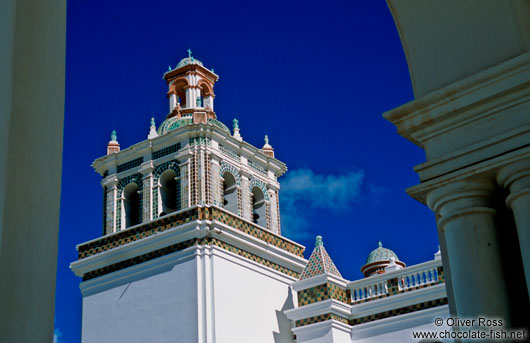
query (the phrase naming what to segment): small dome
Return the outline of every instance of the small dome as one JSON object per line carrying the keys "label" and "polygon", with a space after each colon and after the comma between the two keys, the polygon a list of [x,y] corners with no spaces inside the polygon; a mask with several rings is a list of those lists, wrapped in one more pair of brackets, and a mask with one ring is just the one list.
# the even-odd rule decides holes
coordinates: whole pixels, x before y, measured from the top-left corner
{"label": "small dome", "polygon": [[392,250],[388,249],[382,247],[382,244],[380,240],[379,242],[379,247],[372,251],[368,256],[366,260],[366,264],[368,264],[379,261],[390,261],[391,258],[393,258],[397,261],[399,261],[399,259],[397,256]]}
{"label": "small dome", "polygon": [[187,57],[185,58],[184,58],[179,62],[175,68],[176,69],[180,68],[186,65],[192,64],[196,64],[202,66],[203,66],[203,63],[193,57]]}

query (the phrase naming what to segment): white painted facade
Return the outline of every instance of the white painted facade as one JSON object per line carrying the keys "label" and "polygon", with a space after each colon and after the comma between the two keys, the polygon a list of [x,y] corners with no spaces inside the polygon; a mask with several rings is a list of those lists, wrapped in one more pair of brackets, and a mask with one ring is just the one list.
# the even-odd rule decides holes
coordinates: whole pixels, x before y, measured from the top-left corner
{"label": "white painted facade", "polygon": [[[80,286],[83,296],[83,319],[82,342],[174,342],[177,336],[179,342],[285,342],[292,342],[290,323],[282,311],[293,308],[297,295],[291,291],[290,285],[297,279],[215,246],[198,245],[82,282]],[[294,270],[301,271],[305,260],[264,244],[257,239],[246,237],[234,229],[218,223],[199,222],[170,229],[159,234],[118,247],[73,263],[71,268],[78,276],[120,261],[197,237],[211,237],[216,238]]]}

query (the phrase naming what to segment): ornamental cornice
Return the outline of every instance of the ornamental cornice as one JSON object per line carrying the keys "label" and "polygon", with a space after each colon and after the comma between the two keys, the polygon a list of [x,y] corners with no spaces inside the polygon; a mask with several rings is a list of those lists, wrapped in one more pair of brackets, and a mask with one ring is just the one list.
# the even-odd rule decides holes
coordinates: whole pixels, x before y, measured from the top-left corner
{"label": "ornamental cornice", "polygon": [[218,81],[219,77],[218,75],[212,72],[205,67],[197,64],[188,64],[182,67],[166,72],[163,77],[169,85],[173,78],[183,75],[191,75],[198,74],[202,76],[212,82]]}
{"label": "ornamental cornice", "polygon": [[322,301],[284,311],[284,313],[288,319],[294,321],[316,316],[328,313],[332,313],[350,319],[352,312],[352,305],[346,304],[334,299],[328,299]]}
{"label": "ornamental cornice", "polygon": [[[472,114],[476,117],[483,117],[485,111],[484,102],[487,98],[490,102],[497,99],[501,93],[503,97],[507,92],[520,90],[530,78],[530,53],[526,53],[491,68],[487,69],[428,94],[383,114],[385,118],[396,125],[400,134],[419,146],[424,147],[425,140],[429,139],[432,135],[439,135],[468,123]],[[477,105],[481,106],[479,111],[473,112]],[[467,120],[461,120],[464,116]]]}
{"label": "ornamental cornice", "polygon": [[101,185],[104,187],[110,188],[116,187],[119,181],[117,177],[114,175],[112,175],[106,178],[101,181]]}

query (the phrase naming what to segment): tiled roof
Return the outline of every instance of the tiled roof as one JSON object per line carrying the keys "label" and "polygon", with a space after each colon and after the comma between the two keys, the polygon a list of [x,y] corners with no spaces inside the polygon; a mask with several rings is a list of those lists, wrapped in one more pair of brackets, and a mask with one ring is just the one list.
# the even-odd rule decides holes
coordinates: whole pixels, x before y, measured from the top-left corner
{"label": "tiled roof", "polygon": [[331,259],[323,245],[322,238],[321,236],[317,236],[316,239],[315,247],[311,255],[307,264],[300,277],[300,280],[306,279],[322,274],[330,274],[342,278],[342,276]]}

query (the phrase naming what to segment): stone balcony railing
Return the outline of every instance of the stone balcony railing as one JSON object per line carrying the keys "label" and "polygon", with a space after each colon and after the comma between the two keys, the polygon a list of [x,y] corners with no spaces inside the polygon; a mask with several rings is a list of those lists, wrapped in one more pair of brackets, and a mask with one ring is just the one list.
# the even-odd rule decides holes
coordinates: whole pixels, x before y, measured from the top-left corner
{"label": "stone balcony railing", "polygon": [[398,270],[372,276],[359,280],[348,283],[347,288],[351,295],[352,304],[360,303],[385,297],[442,283],[444,282],[442,262],[439,258],[430,261],[408,267]]}

